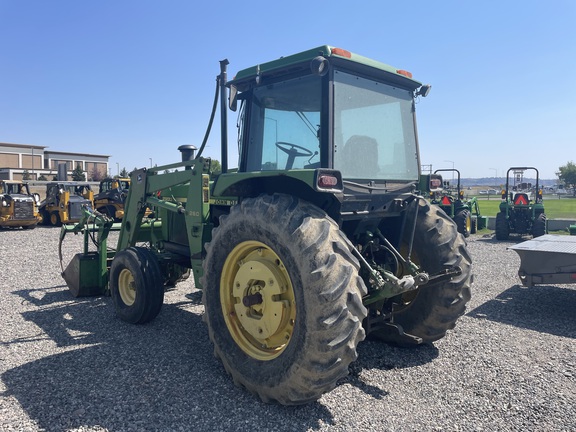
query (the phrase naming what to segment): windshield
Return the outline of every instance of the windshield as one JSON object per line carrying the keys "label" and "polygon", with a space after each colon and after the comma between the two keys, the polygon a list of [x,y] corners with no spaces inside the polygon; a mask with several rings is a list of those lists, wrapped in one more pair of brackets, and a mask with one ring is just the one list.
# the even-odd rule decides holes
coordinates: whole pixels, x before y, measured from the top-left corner
{"label": "windshield", "polygon": [[320,78],[316,76],[307,76],[264,86],[254,89],[251,107],[249,131],[250,138],[245,171],[277,170],[311,168],[320,167],[320,143],[319,139],[321,100],[321,93]]}
{"label": "windshield", "polygon": [[335,70],[334,79],[334,168],[340,170],[345,179],[393,180],[416,180],[418,176],[418,165],[415,130],[413,116],[412,93],[408,90],[395,87]]}

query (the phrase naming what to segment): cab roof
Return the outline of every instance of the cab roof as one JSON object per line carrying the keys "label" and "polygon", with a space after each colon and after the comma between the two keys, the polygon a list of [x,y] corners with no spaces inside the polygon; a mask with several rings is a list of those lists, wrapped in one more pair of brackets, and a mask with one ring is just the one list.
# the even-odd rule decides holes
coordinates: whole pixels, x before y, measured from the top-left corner
{"label": "cab roof", "polygon": [[256,76],[275,75],[281,71],[286,71],[286,73],[295,72],[304,68],[308,68],[311,61],[318,56],[322,56],[334,62],[351,68],[358,67],[366,69],[369,68],[376,76],[380,71],[386,74],[391,74],[396,80],[401,80],[405,86],[415,89],[421,86],[422,83],[413,79],[411,73],[391,66],[381,62],[339,48],[328,45],[323,45],[305,51],[253,66],[239,71],[234,78],[228,82],[228,85],[235,85],[241,89],[250,81],[255,80]]}

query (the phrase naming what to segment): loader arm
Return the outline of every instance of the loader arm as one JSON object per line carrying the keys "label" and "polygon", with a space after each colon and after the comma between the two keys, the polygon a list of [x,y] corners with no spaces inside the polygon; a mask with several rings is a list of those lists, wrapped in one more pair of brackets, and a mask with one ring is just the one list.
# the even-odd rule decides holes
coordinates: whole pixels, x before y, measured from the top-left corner
{"label": "loader arm", "polygon": [[[201,274],[201,258],[204,242],[209,241],[211,226],[206,229],[208,224],[210,192],[209,185],[210,159],[198,158],[193,160],[157,167],[150,169],[142,168],[131,173],[131,184],[125,204],[125,213],[118,241],[117,252],[136,245],[143,240],[148,241],[153,248],[161,240],[155,231],[147,231],[149,238],[141,232],[142,220],[147,209],[155,209],[158,217],[159,209],[184,215],[189,246],[190,264],[196,276]],[[183,187],[187,188],[186,200],[179,200],[171,196],[171,188]],[[167,238],[168,227],[162,222],[162,238]],[[174,196],[183,196],[179,193]]]}

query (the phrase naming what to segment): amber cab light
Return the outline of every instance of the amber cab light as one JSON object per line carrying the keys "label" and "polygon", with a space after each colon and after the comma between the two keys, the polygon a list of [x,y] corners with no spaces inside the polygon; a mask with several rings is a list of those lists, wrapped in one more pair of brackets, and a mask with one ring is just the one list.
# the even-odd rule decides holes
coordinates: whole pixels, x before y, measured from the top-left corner
{"label": "amber cab light", "polygon": [[332,54],[347,58],[351,58],[351,52],[348,51],[340,48],[333,48],[332,50]]}
{"label": "amber cab light", "polygon": [[409,78],[412,78],[413,76],[411,72],[404,70],[397,70],[396,72],[401,75],[405,76]]}

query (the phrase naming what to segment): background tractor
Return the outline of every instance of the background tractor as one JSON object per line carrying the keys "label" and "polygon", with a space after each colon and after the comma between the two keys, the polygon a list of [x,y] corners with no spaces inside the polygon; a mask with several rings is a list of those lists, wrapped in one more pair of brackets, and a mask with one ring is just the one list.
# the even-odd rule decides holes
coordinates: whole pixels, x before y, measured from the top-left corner
{"label": "background tractor", "polygon": [[[410,346],[440,340],[463,313],[470,298],[471,262],[464,240],[451,219],[438,206],[433,206],[419,193],[420,163],[414,113],[415,99],[426,96],[431,88],[413,79],[410,73],[329,45],[298,53],[240,71],[231,82],[227,80],[227,60],[222,60],[210,126],[220,99],[221,133],[221,173],[211,172],[211,160],[202,156],[210,131],[209,127],[200,148],[181,146],[182,162],[132,172],[129,192],[115,250],[108,248],[108,233],[117,227],[109,217],[86,209],[82,222],[62,229],[61,239],[69,232],[85,232],[84,252],[75,255],[62,274],[74,296],[109,292],[118,318],[136,324],[151,321],[161,310],[165,287],[191,269],[196,288],[201,289],[205,321],[214,351],[235,383],[258,395],[264,401],[291,405],[311,402],[332,389],[357,357],[357,346],[366,336]],[[228,169],[227,101],[230,109],[238,112],[239,168]],[[96,240],[97,251],[90,251],[88,238]],[[148,208],[154,208],[154,219],[143,217]]]}
{"label": "background tractor", "polygon": [[[542,191],[539,187],[539,173],[537,169],[533,167],[512,167],[507,170],[506,186],[501,195],[502,201],[499,207],[499,211],[496,216],[495,232],[497,240],[507,240],[511,233],[536,237],[547,234],[547,221],[544,208]],[[533,171],[536,177],[536,184],[532,185],[524,180],[524,172],[528,170]],[[511,173],[513,176],[511,185]]]}
{"label": "background tractor", "polygon": [[107,215],[112,218],[117,222],[121,221],[124,215],[124,205],[130,185],[130,178],[106,178],[101,181],[99,185],[99,193],[94,196],[94,208],[101,213]]}
{"label": "background tractor", "polygon": [[24,229],[34,229],[41,219],[38,212],[38,206],[40,199],[38,194],[31,194],[29,189],[28,184],[18,181],[0,180],[0,228],[12,228],[21,227]]}
{"label": "background tractor", "polygon": [[457,174],[457,181],[456,190],[454,191],[453,187],[448,180],[444,181],[444,188],[440,191],[435,191],[430,193],[431,199],[431,203],[437,205],[449,215],[455,222],[460,233],[467,237],[472,233],[476,233],[477,229],[484,229],[487,225],[487,218],[481,215],[478,201],[476,197],[465,198],[464,190],[461,187],[461,179],[459,170],[455,169],[439,169],[434,172],[451,172]]}
{"label": "background tractor", "polygon": [[58,181],[46,183],[46,197],[40,204],[39,211],[42,217],[42,223],[45,225],[59,226],[63,223],[70,223],[77,222],[81,219],[83,212],[82,207],[87,206],[93,209],[93,203],[94,195],[89,183],[81,182]]}

